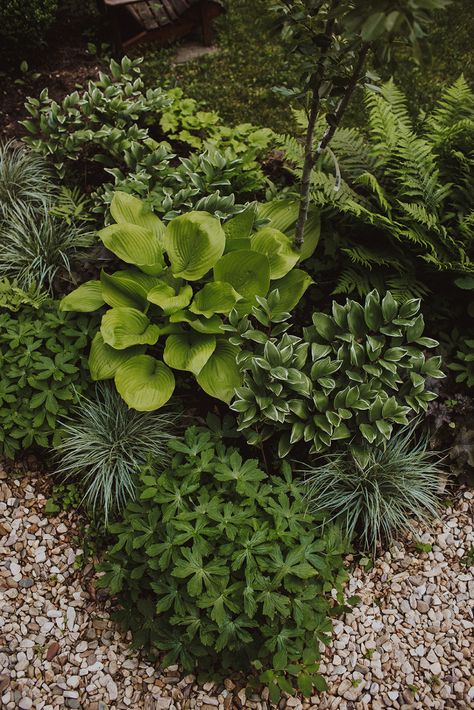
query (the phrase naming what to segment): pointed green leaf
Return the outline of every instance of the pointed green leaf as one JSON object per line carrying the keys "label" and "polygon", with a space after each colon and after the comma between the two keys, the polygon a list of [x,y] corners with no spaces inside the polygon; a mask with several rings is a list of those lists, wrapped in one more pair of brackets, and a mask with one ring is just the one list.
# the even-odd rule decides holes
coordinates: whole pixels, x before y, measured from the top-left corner
{"label": "pointed green leaf", "polygon": [[215,281],[223,281],[232,285],[236,292],[245,298],[252,300],[256,296],[266,296],[270,283],[270,265],[267,257],[254,251],[239,250],[225,255],[217,262],[214,268],[214,277]]}
{"label": "pointed green leaf", "polygon": [[280,300],[275,310],[282,312],[292,312],[310,285],[314,283],[312,278],[305,271],[298,269],[292,269],[287,275],[271,284],[271,290],[278,289]]}
{"label": "pointed green leaf", "polygon": [[103,297],[106,303],[112,307],[128,307],[135,308],[139,310],[146,310],[148,304],[146,295],[147,291],[139,281],[135,279],[132,272],[118,272],[112,275],[108,274],[102,270],[101,275],[101,282]]}
{"label": "pointed green leaf", "polygon": [[106,247],[118,257],[127,263],[136,265],[141,270],[147,274],[158,275],[162,272],[165,266],[161,245],[156,235],[149,230],[132,224],[122,223],[107,226],[99,232],[99,236]]}
{"label": "pointed green leaf", "polygon": [[168,315],[175,313],[188,306],[191,301],[193,294],[192,287],[187,284],[181,288],[176,292],[174,288],[163,282],[151,289],[147,296],[148,300],[152,303],[159,306],[167,316]]}
{"label": "pointed green leaf", "polygon": [[[170,316],[170,324],[176,323],[176,324],[184,322],[189,324],[192,329],[199,333],[218,334],[222,334],[223,330],[222,326],[224,321],[217,315],[207,318],[195,316],[188,311],[184,310],[175,313]],[[164,332],[161,327],[161,332]]]}
{"label": "pointed green leaf", "polygon": [[170,399],[175,387],[175,380],[172,371],[163,363],[148,355],[138,355],[131,358],[118,369],[115,376],[115,382],[118,392],[130,408],[140,411],[153,411],[160,408]]}
{"label": "pointed green leaf", "polygon": [[155,343],[158,339],[160,331],[159,327],[151,324],[147,316],[136,309],[127,307],[122,307],[118,308],[113,308],[106,312],[102,318],[101,327],[100,331],[106,344],[117,349],[124,349],[134,345],[146,344],[151,345]]}
{"label": "pointed green leaf", "polygon": [[223,228],[228,242],[235,240],[248,239],[252,233],[257,213],[257,203],[253,202],[245,210],[226,222]]}
{"label": "pointed green leaf", "polygon": [[133,356],[144,353],[146,346],[136,346],[123,350],[117,350],[104,343],[102,335],[99,331],[94,337],[91,346],[88,362],[91,376],[94,381],[110,379],[114,377],[118,368]]}
{"label": "pointed green leaf", "polygon": [[293,248],[291,239],[285,235],[280,231],[270,227],[265,227],[253,235],[251,242],[253,250],[267,256],[270,264],[270,279],[278,279],[284,277],[295,265],[300,257],[300,253]]}
{"label": "pointed green leaf", "polygon": [[229,283],[216,281],[205,285],[202,290],[196,293],[193,301],[189,309],[193,313],[202,315],[208,318],[217,313],[228,314],[241,297]]}
{"label": "pointed green leaf", "polygon": [[212,335],[208,335],[196,333],[185,333],[181,334],[167,336],[163,358],[167,365],[175,369],[192,372],[196,377],[199,374],[213,353],[216,347],[216,338]]}
{"label": "pointed green leaf", "polygon": [[218,261],[224,252],[225,244],[225,235],[218,219],[205,212],[194,211],[180,216],[172,220],[167,226],[164,237],[164,244],[170,260],[173,275],[192,281],[202,278]]}
{"label": "pointed green leaf", "polygon": [[87,281],[63,298],[60,303],[60,311],[87,312],[92,312],[103,306],[105,302],[102,294],[102,290],[100,281]]}
{"label": "pointed green leaf", "polygon": [[235,389],[242,384],[242,378],[236,360],[239,350],[237,347],[232,345],[223,339],[218,339],[213,353],[197,377],[197,381],[203,390],[209,395],[229,404],[235,393]]}
{"label": "pointed green leaf", "polygon": [[110,207],[111,214],[116,223],[123,223],[132,224],[143,228],[153,233],[158,239],[160,243],[162,243],[165,227],[161,221],[142,200],[121,191],[115,191]]}

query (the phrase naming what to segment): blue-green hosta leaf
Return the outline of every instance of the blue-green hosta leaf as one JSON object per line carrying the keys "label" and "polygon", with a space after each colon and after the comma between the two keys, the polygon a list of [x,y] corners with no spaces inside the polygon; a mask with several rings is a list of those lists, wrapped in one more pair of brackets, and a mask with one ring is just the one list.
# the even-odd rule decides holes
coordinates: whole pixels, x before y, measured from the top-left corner
{"label": "blue-green hosta leaf", "polygon": [[193,294],[192,287],[188,284],[180,288],[177,293],[173,287],[163,282],[154,287],[148,294],[148,301],[158,306],[168,315],[178,312],[188,306],[191,301]]}
{"label": "blue-green hosta leaf", "polygon": [[254,224],[257,214],[257,203],[253,201],[245,210],[226,222],[224,225],[224,230],[227,241],[248,239],[252,233]]}
{"label": "blue-green hosta leaf", "polygon": [[233,397],[236,389],[242,384],[242,377],[236,361],[239,349],[224,339],[218,339],[213,353],[196,378],[198,383],[205,392],[211,396],[223,401],[229,404]]}
{"label": "blue-green hosta leaf", "polygon": [[181,334],[167,336],[163,358],[166,364],[175,369],[192,372],[196,377],[199,374],[213,353],[216,347],[216,336],[196,333],[185,333]]}
{"label": "blue-green hosta leaf", "polygon": [[195,211],[180,216],[172,220],[167,226],[164,237],[164,244],[170,260],[173,275],[192,281],[200,279],[213,267],[223,254],[225,246],[225,235],[218,219],[206,212]]}
{"label": "blue-green hosta leaf", "polygon": [[175,387],[175,380],[172,371],[162,362],[148,355],[137,355],[126,361],[117,371],[115,375],[115,382],[117,390],[129,407],[141,411],[153,411],[159,409],[170,399]]}
{"label": "blue-green hosta leaf", "polygon": [[121,191],[115,191],[110,207],[110,212],[116,223],[121,223],[132,224],[144,228],[153,233],[156,238],[162,243],[165,227],[161,221],[142,200]]}
{"label": "blue-green hosta leaf", "polygon": [[[117,272],[111,275],[102,270],[101,275],[101,282],[103,298],[108,305],[112,307],[129,307],[144,311],[148,308],[147,294],[147,290],[141,282],[135,278],[132,271],[128,272],[127,271]],[[146,277],[152,279],[154,277]]]}
{"label": "blue-green hosta leaf", "polygon": [[99,331],[95,336],[92,342],[88,362],[91,376],[94,381],[110,379],[114,377],[118,368],[132,357],[145,352],[145,346],[135,346],[122,350],[118,350],[104,343],[102,335]]}
{"label": "blue-green hosta leaf", "polygon": [[117,256],[127,263],[135,265],[144,273],[156,276],[160,274],[165,267],[163,252],[158,237],[148,229],[133,224],[121,223],[107,226],[99,232],[99,236],[106,247]]}
{"label": "blue-green hosta leaf", "polygon": [[235,291],[245,298],[253,301],[255,296],[266,296],[270,283],[270,266],[268,258],[264,255],[254,251],[240,250],[224,255],[217,263],[214,268],[214,280],[228,282],[235,290]]}
{"label": "blue-green hosta leaf", "polygon": [[102,293],[102,290],[100,281],[87,281],[63,298],[60,303],[60,311],[87,312],[92,312],[102,307],[105,303]]}
{"label": "blue-green hosta leaf", "polygon": [[300,253],[292,247],[291,239],[278,230],[270,227],[265,227],[253,235],[251,242],[253,250],[267,256],[270,264],[270,279],[279,279],[285,276],[296,264],[300,257]]}
{"label": "blue-green hosta leaf", "polygon": [[117,308],[113,308],[106,312],[102,318],[101,327],[100,331],[105,343],[114,348],[121,350],[136,345],[155,344],[158,339],[160,331],[159,327],[150,323],[148,317],[137,309],[126,307],[121,307]]}
{"label": "blue-green hosta leaf", "polygon": [[[184,310],[175,313],[170,316],[170,322],[171,324],[184,322],[189,324],[192,329],[199,333],[216,334],[223,334],[223,320],[217,315],[207,318],[195,316],[188,311]],[[164,332],[162,327],[159,332]]]}
{"label": "blue-green hosta leaf", "polygon": [[193,313],[209,318],[217,313],[228,314],[241,297],[229,283],[225,282],[212,282],[207,284],[199,291],[195,294],[194,299],[189,309]]}
{"label": "blue-green hosta leaf", "polygon": [[277,280],[271,284],[272,291],[278,288],[280,299],[277,310],[283,312],[292,312],[310,285],[314,283],[312,278],[305,271],[298,269],[294,269],[281,279]]}

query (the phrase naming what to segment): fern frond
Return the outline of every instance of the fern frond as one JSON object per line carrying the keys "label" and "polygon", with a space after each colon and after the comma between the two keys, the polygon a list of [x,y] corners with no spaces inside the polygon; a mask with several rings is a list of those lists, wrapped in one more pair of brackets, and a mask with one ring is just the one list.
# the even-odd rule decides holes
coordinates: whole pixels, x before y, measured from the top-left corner
{"label": "fern frond", "polygon": [[49,209],[51,214],[64,220],[69,225],[76,221],[83,222],[91,221],[94,219],[91,215],[92,209],[92,203],[88,196],[84,194],[78,186],[71,188],[62,185],[54,205]]}
{"label": "fern frond", "polygon": [[446,130],[452,129],[455,124],[465,119],[472,119],[474,115],[474,93],[462,74],[453,84],[444,91],[434,110],[428,118],[426,122],[428,133],[433,143],[438,144],[446,134]]}

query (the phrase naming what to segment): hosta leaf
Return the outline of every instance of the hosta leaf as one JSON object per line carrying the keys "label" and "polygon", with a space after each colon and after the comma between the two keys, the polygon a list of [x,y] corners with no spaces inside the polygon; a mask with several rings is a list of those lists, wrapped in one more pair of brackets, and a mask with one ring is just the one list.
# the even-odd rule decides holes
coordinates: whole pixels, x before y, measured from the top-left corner
{"label": "hosta leaf", "polygon": [[240,298],[240,296],[230,284],[225,282],[215,282],[206,284],[203,288],[195,294],[194,299],[189,309],[193,313],[202,315],[208,318],[217,313],[228,314]]}
{"label": "hosta leaf", "polygon": [[148,304],[146,295],[148,290],[141,284],[139,280],[135,279],[132,271],[128,272],[118,272],[112,275],[107,274],[104,270],[101,273],[101,282],[103,298],[108,305],[112,307],[128,307],[135,308],[139,310],[146,310]]}
{"label": "hosta leaf", "polygon": [[126,263],[133,264],[145,273],[152,275],[159,275],[165,267],[163,252],[158,237],[152,232],[142,227],[133,224],[121,223],[107,226],[99,232],[99,236],[106,247]]}
{"label": "hosta leaf", "polygon": [[124,223],[136,225],[142,227],[151,232],[161,243],[163,238],[165,227],[161,221],[142,200],[121,191],[115,191],[110,207],[110,211],[113,218],[117,223]]}
{"label": "hosta leaf", "polygon": [[201,318],[192,314],[189,311],[183,310],[175,313],[170,316],[170,324],[176,323],[176,324],[184,322],[189,324],[192,329],[199,333],[220,334],[224,331],[222,327],[223,323],[222,319],[216,315],[210,318]]}
{"label": "hosta leaf", "polygon": [[182,333],[184,334],[171,335],[167,338],[163,357],[166,364],[175,369],[192,372],[196,377],[199,374],[213,353],[216,347],[216,340],[215,336],[196,333]]}
{"label": "hosta leaf", "polygon": [[224,252],[225,244],[225,235],[218,219],[205,212],[194,211],[180,216],[172,220],[167,226],[164,237],[164,244],[170,260],[173,275],[192,281],[202,278],[218,261]]}
{"label": "hosta leaf", "polygon": [[217,339],[215,350],[196,378],[198,383],[205,392],[211,396],[223,401],[229,404],[234,395],[235,389],[241,385],[241,376],[240,371],[236,363],[236,359],[239,349],[223,339]]}
{"label": "hosta leaf", "polygon": [[245,210],[226,222],[223,226],[227,241],[248,239],[252,233],[257,213],[257,203],[253,202]]}
{"label": "hosta leaf", "polygon": [[63,298],[60,303],[60,311],[87,312],[92,312],[102,307],[105,303],[102,293],[101,281],[87,281]]}
{"label": "hosta leaf", "polygon": [[223,281],[231,284],[237,293],[238,293],[246,299],[252,300],[255,296],[265,296],[268,291],[270,283],[270,265],[268,259],[265,255],[253,251],[239,250],[225,255],[217,263],[214,268],[214,277],[215,281]]}
{"label": "hosta leaf", "polygon": [[94,381],[100,380],[104,380],[113,378],[118,368],[132,357],[145,351],[145,346],[136,346],[123,350],[118,350],[104,343],[102,335],[99,331],[95,336],[92,342],[88,362],[91,376]]}
{"label": "hosta leaf", "polygon": [[149,291],[147,297],[150,302],[160,307],[166,315],[170,315],[188,306],[191,301],[193,293],[192,287],[188,284],[180,288],[177,293],[173,287],[162,282]]}
{"label": "hosta leaf", "polygon": [[158,326],[150,324],[148,317],[137,309],[125,307],[113,308],[106,312],[102,318],[101,327],[100,331],[105,343],[116,349],[124,349],[134,345],[146,344],[151,345],[155,343],[158,339],[160,331]]}
{"label": "hosta leaf", "polygon": [[279,230],[269,227],[264,227],[253,236],[251,241],[253,250],[267,256],[270,264],[270,279],[277,279],[283,278],[295,265],[300,257],[300,253],[293,248],[291,240]]}
{"label": "hosta leaf", "polygon": [[141,411],[153,411],[160,408],[170,399],[175,387],[175,380],[172,371],[163,363],[148,355],[138,355],[131,358],[118,369],[115,376],[115,382],[117,390],[129,407]]}
{"label": "hosta leaf", "polygon": [[274,310],[281,312],[291,312],[296,306],[310,285],[314,283],[312,278],[305,271],[298,269],[294,269],[281,279],[274,281],[271,285],[271,290],[278,289],[280,299],[278,305]]}

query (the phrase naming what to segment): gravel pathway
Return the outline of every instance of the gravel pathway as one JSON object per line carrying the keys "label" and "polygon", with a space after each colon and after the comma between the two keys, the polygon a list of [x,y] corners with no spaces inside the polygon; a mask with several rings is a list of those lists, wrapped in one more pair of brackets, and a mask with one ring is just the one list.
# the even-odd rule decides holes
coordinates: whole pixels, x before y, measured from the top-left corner
{"label": "gravel pathway", "polygon": [[[80,531],[72,514],[48,519],[43,510],[45,499],[40,482],[32,478],[10,479],[0,470],[0,571],[0,705],[7,710],[51,710],[62,707],[89,710],[184,710],[188,708],[231,710],[243,708],[270,710],[266,692],[246,698],[245,691],[229,679],[219,686],[212,683],[197,685],[193,676],[181,677],[176,666],[160,672],[128,648],[128,641],[108,618],[108,602],[95,596],[91,565],[79,571],[73,565],[79,550]],[[471,659],[474,652],[474,569],[465,565],[465,557],[474,544],[473,520],[474,494],[465,491],[451,508],[447,508],[431,534],[420,535],[430,552],[421,552],[408,543],[406,549],[400,545],[378,561],[371,571],[354,568],[348,591],[361,597],[361,603],[353,612],[335,623],[335,637],[322,666],[331,691],[303,702],[297,698],[283,698],[279,708],[339,708],[343,710],[383,709],[466,708],[474,707],[474,678]]]}

